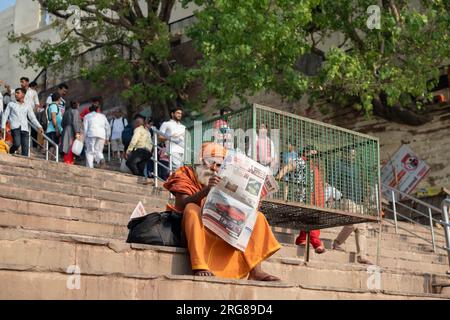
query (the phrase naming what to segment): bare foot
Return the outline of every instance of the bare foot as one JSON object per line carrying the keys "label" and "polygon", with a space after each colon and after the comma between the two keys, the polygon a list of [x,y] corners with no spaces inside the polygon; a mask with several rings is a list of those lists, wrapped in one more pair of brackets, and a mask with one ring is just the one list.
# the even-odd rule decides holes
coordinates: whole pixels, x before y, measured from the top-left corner
{"label": "bare foot", "polygon": [[198,276],[207,277],[216,276],[213,273],[208,270],[194,270],[193,273],[194,271],[194,276]]}
{"label": "bare foot", "polygon": [[265,281],[281,281],[281,279],[275,276],[269,274],[263,271],[257,270],[256,272],[254,268],[250,273],[248,279],[248,280]]}

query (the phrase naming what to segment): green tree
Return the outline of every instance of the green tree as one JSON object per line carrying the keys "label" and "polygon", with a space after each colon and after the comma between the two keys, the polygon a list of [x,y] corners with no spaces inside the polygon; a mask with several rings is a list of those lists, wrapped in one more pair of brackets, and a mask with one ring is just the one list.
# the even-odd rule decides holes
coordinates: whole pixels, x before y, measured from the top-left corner
{"label": "green tree", "polygon": [[[370,114],[374,111],[381,116],[414,124],[421,123],[424,118],[415,113],[423,101],[430,97],[430,91],[436,83],[439,73],[439,66],[450,57],[450,2],[446,0],[430,0],[416,1],[415,7],[405,0],[302,0],[217,0],[195,0],[197,4],[204,6],[204,10],[197,14],[199,21],[190,31],[190,36],[195,40],[196,46],[203,56],[198,71],[204,82],[205,89],[222,103],[228,103],[235,95],[245,101],[247,96],[266,90],[275,92],[290,100],[297,100],[307,92],[314,102],[331,101],[339,105],[350,104]],[[308,76],[298,71],[295,65],[301,55],[312,52],[322,54],[325,61],[316,75]],[[342,42],[336,44],[324,53],[320,52],[320,42],[336,34],[341,35]],[[366,9],[378,2],[381,14],[380,27],[376,27],[376,16]]]}
{"label": "green tree", "polygon": [[[168,26],[175,0],[38,0],[42,7],[57,17],[53,23],[52,29],[58,32],[60,38],[57,42],[48,40],[40,41],[24,35],[10,35],[10,41],[23,44],[18,55],[26,66],[37,68],[61,68],[75,63],[84,77],[98,84],[113,79],[123,80],[124,88],[122,95],[128,103],[128,116],[132,115],[141,104],[149,103],[159,111],[164,111],[161,116],[167,117],[168,109],[176,103],[177,99],[187,100],[186,89],[191,80],[190,73],[178,65],[173,66],[168,62],[171,55],[171,38]],[[86,53],[94,50],[100,53],[100,59],[95,63],[83,58]],[[77,6],[79,10],[70,7]]]}

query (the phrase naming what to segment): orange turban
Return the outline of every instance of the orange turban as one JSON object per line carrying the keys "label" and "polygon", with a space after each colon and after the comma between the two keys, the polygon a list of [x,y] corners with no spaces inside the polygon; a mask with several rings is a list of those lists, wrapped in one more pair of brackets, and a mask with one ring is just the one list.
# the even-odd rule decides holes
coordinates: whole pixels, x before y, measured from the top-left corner
{"label": "orange turban", "polygon": [[207,142],[202,144],[201,151],[200,156],[199,154],[199,159],[212,158],[219,158],[223,159],[225,156],[227,151],[222,145],[212,142]]}

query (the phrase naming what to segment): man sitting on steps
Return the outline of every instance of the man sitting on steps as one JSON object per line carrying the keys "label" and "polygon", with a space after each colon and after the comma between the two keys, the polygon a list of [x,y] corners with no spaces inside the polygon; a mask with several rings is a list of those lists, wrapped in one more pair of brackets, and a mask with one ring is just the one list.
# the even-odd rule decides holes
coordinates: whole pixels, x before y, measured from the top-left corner
{"label": "man sitting on steps", "polygon": [[192,270],[196,276],[217,276],[227,278],[243,278],[247,276],[249,280],[270,281],[279,281],[279,278],[262,271],[261,262],[279,250],[281,246],[275,238],[266,219],[263,214],[259,212],[246,251],[242,252],[234,248],[215,234],[204,227],[202,220],[202,206],[211,188],[219,183],[220,178],[216,175],[225,157],[226,149],[221,145],[214,143],[204,143],[199,158],[199,164],[194,167],[184,166],[175,171],[163,186],[175,196],[175,206],[168,205],[168,209],[183,215],[182,226],[182,232],[186,235],[188,249],[190,256]]}

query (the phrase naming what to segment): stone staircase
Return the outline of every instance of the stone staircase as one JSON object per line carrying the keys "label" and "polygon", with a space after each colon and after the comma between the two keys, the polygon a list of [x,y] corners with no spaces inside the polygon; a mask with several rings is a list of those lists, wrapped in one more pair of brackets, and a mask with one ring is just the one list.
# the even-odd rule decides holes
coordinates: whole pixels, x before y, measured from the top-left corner
{"label": "stone staircase", "polygon": [[[0,155],[0,284],[0,299],[246,299],[450,299],[450,290],[445,286],[450,280],[446,273],[449,268],[445,251],[433,253],[430,245],[400,229],[400,234],[395,234],[393,227],[385,223],[381,229],[380,264],[378,271],[355,263],[355,246],[353,236],[345,244],[346,252],[328,251],[321,255],[312,254],[310,262],[304,263],[303,250],[293,244],[298,231],[273,227],[273,231],[284,247],[262,264],[264,269],[283,278],[281,283],[265,283],[245,280],[209,279],[191,276],[186,249],[125,243],[128,218],[138,201],[142,201],[148,211],[163,211],[169,194],[161,189],[137,184],[137,178],[130,175],[15,156]],[[368,244],[369,259],[376,261],[379,225],[369,225]],[[322,230],[322,239],[328,249],[341,228]],[[421,233],[420,227],[401,223],[403,228]],[[438,246],[443,246],[444,238],[442,232],[437,234]],[[71,286],[78,277],[72,270],[79,270],[79,288]],[[436,290],[435,284],[444,284],[442,290]],[[380,286],[367,284],[376,284],[378,278]]]}

